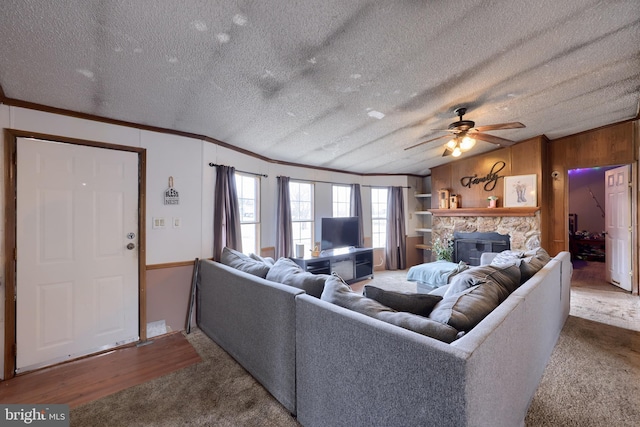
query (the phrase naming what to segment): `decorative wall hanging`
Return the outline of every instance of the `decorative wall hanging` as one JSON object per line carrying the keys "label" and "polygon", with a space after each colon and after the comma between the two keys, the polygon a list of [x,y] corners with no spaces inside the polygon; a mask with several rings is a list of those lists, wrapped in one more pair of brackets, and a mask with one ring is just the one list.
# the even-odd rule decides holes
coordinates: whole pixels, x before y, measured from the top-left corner
{"label": "decorative wall hanging", "polygon": [[537,174],[532,174],[530,175],[508,176],[504,178],[504,207],[537,207]]}
{"label": "decorative wall hanging", "polygon": [[179,203],[179,193],[173,187],[173,178],[171,175],[169,178],[169,187],[165,190],[164,195],[164,204],[167,205],[178,205]]}
{"label": "decorative wall hanging", "polygon": [[472,185],[478,185],[484,183],[484,191],[492,191],[495,189],[498,179],[503,177],[497,174],[506,167],[506,163],[503,161],[497,161],[492,167],[488,173],[484,176],[480,177],[476,174],[462,177],[460,180],[461,185],[465,187],[471,188]]}

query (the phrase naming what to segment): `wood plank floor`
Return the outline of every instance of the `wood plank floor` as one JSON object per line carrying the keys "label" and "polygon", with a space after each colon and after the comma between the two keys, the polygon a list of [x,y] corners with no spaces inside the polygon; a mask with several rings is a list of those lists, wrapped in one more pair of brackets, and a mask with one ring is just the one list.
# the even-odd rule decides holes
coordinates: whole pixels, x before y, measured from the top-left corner
{"label": "wood plank floor", "polygon": [[200,357],[182,333],[173,333],[165,336],[154,338],[148,345],[126,347],[90,357],[24,374],[0,383],[0,403],[33,404],[68,404],[72,408],[153,379],[201,361]]}

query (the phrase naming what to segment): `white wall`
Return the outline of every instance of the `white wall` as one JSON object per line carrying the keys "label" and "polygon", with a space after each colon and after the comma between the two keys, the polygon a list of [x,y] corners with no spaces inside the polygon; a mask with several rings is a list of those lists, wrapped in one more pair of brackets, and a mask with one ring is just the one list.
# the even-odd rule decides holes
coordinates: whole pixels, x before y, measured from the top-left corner
{"label": "white wall", "polygon": [[[141,146],[147,149],[146,213],[146,230],[147,264],[155,264],[185,261],[201,257],[203,235],[202,230],[202,213],[203,201],[202,196],[204,163],[201,159],[203,143],[199,140],[164,134],[142,131],[141,136]],[[179,193],[179,205],[164,205],[164,193],[169,188],[169,177],[173,177],[173,188]],[[153,229],[153,218],[165,218],[165,229]],[[173,227],[174,219],[180,219],[180,228]]]}
{"label": "white wall", "polygon": [[[278,164],[264,161],[202,140],[154,132],[4,105],[0,105],[0,127],[58,136],[143,148],[147,150],[146,245],[147,249],[146,260],[147,265],[186,261],[212,256],[213,197],[215,169],[208,166],[209,162],[233,166],[238,170],[269,175],[261,180],[262,212],[261,247],[275,246],[276,192],[276,176],[283,175],[295,179],[325,181],[346,184],[358,183],[362,185],[383,186],[415,186],[419,179],[402,176],[360,176]],[[319,218],[331,215],[331,184],[318,183],[315,187],[316,197],[316,240],[319,240],[320,224]],[[2,266],[0,270],[0,355],[3,354],[4,338],[4,242],[0,246]],[[371,236],[370,209],[370,187],[362,187],[365,238]],[[164,206],[163,195],[168,186],[168,178],[173,176],[174,188],[179,192],[180,202],[178,206]],[[415,203],[412,189],[405,189],[405,211],[408,219],[411,210],[407,204]],[[155,216],[165,218],[165,229],[152,229],[152,220]],[[415,228],[415,215],[411,220],[407,220],[407,235],[413,235]],[[172,218],[181,218],[181,228],[172,228]],[[4,165],[4,150],[0,150],[0,164]],[[0,181],[0,192],[4,192],[4,183]],[[4,230],[0,230],[0,235],[4,240]],[[0,141],[5,142],[3,132]]]}

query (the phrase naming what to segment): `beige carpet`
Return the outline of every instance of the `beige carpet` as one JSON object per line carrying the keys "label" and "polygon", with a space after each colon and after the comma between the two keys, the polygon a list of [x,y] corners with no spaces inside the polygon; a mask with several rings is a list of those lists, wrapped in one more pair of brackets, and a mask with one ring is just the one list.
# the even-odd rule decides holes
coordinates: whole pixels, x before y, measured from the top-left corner
{"label": "beige carpet", "polygon": [[[614,325],[619,317],[638,328],[640,321],[637,315],[639,297],[606,287],[599,287],[593,271],[587,271],[587,280],[572,286],[572,297],[580,306],[575,308],[572,300],[571,314],[561,334],[530,407],[526,420],[526,426],[638,426],[640,419],[640,332]],[[222,350],[197,329],[187,337],[203,359],[201,363],[71,410],[71,426],[299,426],[295,419],[250,376]],[[412,283],[403,279],[406,272],[376,272],[374,279],[367,282],[384,288],[411,291]],[[607,305],[607,301],[617,307],[612,317],[609,309],[597,308]],[[581,288],[590,289],[588,294],[580,294]],[[589,318],[581,317],[583,312],[587,312]],[[589,312],[589,305],[596,307]]]}
{"label": "beige carpet", "polygon": [[573,316],[569,316],[529,409],[526,421],[526,426],[640,426],[640,333]]}
{"label": "beige carpet", "polygon": [[95,427],[103,426],[124,427],[136,426],[157,427],[196,426],[236,427],[241,426],[267,426],[275,427],[300,425],[265,389],[225,352],[198,329],[193,329],[187,338],[202,358],[202,362],[70,410],[70,426]]}

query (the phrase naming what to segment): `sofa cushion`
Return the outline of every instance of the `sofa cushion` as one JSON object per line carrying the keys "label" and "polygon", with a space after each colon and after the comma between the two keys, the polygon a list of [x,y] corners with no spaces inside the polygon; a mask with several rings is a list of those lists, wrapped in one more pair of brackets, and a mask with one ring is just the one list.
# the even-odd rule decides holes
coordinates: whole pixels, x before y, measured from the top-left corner
{"label": "sofa cushion", "polygon": [[453,278],[444,296],[446,298],[461,292],[469,288],[489,281],[493,281],[504,287],[508,293],[513,292],[521,283],[521,275],[519,267],[513,264],[509,264],[505,266],[486,265],[474,267],[464,272],[459,274]]}
{"label": "sofa cushion", "polygon": [[422,316],[427,317],[433,308],[442,298],[441,296],[417,293],[405,293],[385,290],[369,285],[365,285],[363,295],[397,311],[407,312]]}
{"label": "sofa cushion", "polygon": [[327,280],[320,299],[377,319],[415,332],[430,337],[449,343],[456,339],[458,331],[449,325],[407,312],[398,312],[374,300],[352,291],[350,287],[344,284],[339,278],[331,276]]}
{"label": "sofa cushion", "polygon": [[254,275],[265,279],[270,267],[261,261],[258,261],[236,250],[226,247],[224,247],[221,254],[220,262],[231,267]]}
{"label": "sofa cushion", "polygon": [[494,281],[489,280],[481,284],[476,285],[460,293],[446,297],[435,306],[429,316],[430,319],[450,325],[458,330],[467,332],[473,328],[502,302],[508,295],[506,289]]}
{"label": "sofa cushion", "polygon": [[265,279],[272,281],[295,287],[303,290],[308,294],[320,298],[325,285],[325,280],[330,276],[322,274],[314,274],[304,271],[300,266],[290,259],[282,257],[278,259],[269,270]]}

